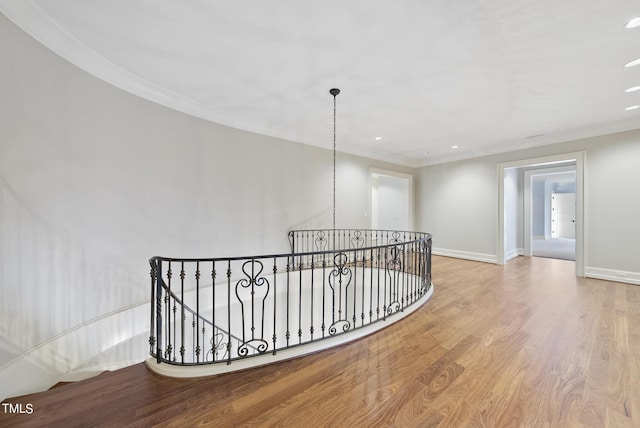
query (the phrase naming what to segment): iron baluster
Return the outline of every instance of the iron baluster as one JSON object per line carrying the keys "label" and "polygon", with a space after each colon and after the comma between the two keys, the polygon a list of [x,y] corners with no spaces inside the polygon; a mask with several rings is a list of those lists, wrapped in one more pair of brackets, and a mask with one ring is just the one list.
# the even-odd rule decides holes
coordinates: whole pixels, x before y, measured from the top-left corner
{"label": "iron baluster", "polygon": [[[199,333],[200,313],[200,287],[199,289],[200,281],[200,262],[196,260],[196,270],[195,274],[196,284],[196,306],[195,329],[196,333]],[[196,361],[199,362],[200,354],[201,351],[200,346],[199,336],[196,334],[196,347],[195,349]]]}
{"label": "iron baluster", "polygon": [[286,347],[289,347],[290,331],[289,325],[290,303],[290,274],[291,268],[290,264],[293,263],[293,256],[287,260],[286,273],[287,278],[286,281],[286,331],[285,335],[286,343]]}
{"label": "iron baluster", "polygon": [[191,336],[192,334],[191,341],[191,362],[193,362],[196,349],[194,346],[197,340],[198,336],[198,332],[196,326],[196,319],[195,314],[191,313],[192,318],[191,325]]}
{"label": "iron baluster", "polygon": [[404,311],[405,298],[406,294],[406,270],[407,266],[406,261],[407,254],[406,249],[406,244],[403,244],[402,249],[402,262],[403,264],[401,268],[402,281],[400,282],[401,292],[400,291],[401,297],[401,306],[400,304],[401,311]]}
{"label": "iron baluster", "polygon": [[302,285],[303,279],[302,281],[303,268],[302,261],[300,261],[299,270],[299,275],[298,306],[298,332],[299,344],[303,343],[302,342]]}
{"label": "iron baluster", "polygon": [[156,350],[157,362],[160,363],[162,358],[162,315],[161,311],[162,287],[162,261],[157,259],[156,264],[157,265],[156,272]]}
{"label": "iron baluster", "polygon": [[310,267],[310,275],[311,279],[310,296],[310,340],[313,341],[314,327],[314,269],[314,255],[312,252],[311,256]]}
{"label": "iron baluster", "polygon": [[[373,323],[373,268],[373,250],[368,250],[370,251],[369,255],[371,265],[370,272],[370,291],[369,295],[370,299],[369,304],[369,323]],[[375,287],[378,288],[380,287]]]}
{"label": "iron baluster", "polygon": [[180,297],[181,303],[181,345],[180,350],[181,360],[184,365],[185,345],[185,341],[184,343],[185,335],[185,321],[186,319],[184,303],[184,280],[185,276],[184,265],[184,260],[181,263],[181,270],[180,274],[181,282],[181,299]]}
{"label": "iron baluster", "polygon": [[356,307],[357,301],[357,260],[358,262],[357,255],[357,250],[354,250],[353,261],[353,282],[354,280],[353,289],[353,309],[352,318],[353,328],[356,328],[356,319],[357,319],[356,315],[357,311]]}
{"label": "iron baluster", "polygon": [[[387,320],[386,319],[387,309],[386,300],[387,302],[387,275],[383,275],[384,279],[383,300],[384,298],[382,310],[383,308],[383,319]],[[388,257],[388,249],[389,248],[385,247],[384,256],[383,254],[385,270],[386,269]]]}
{"label": "iron baluster", "polygon": [[232,327],[231,320],[231,277],[232,273],[231,266],[231,260],[229,260],[227,266],[227,324],[229,335],[227,342],[227,364],[231,364],[231,357],[232,359],[231,350]]}
{"label": "iron baluster", "polygon": [[273,352],[272,350],[273,355],[276,355],[277,343],[277,316],[276,318],[277,310],[277,271],[278,273],[277,264],[277,257],[274,257],[273,272],[273,283],[274,287],[273,300],[273,335],[272,339],[273,341]]}
{"label": "iron baluster", "polygon": [[380,247],[379,247],[377,248],[376,249],[376,261],[377,283],[377,293],[376,314],[376,320],[379,320],[380,308],[380,256],[381,258],[380,251]]}
{"label": "iron baluster", "polygon": [[323,277],[322,282],[322,319],[321,328],[322,336],[324,339],[325,335],[326,319],[325,320],[326,310],[326,286],[327,282],[326,273],[326,259],[323,253],[322,266],[322,273]]}
{"label": "iron baluster", "polygon": [[365,251],[363,251],[362,256],[362,287],[361,300],[362,298],[361,305],[361,326],[364,326],[365,320],[364,322],[365,314],[365,286],[366,288],[365,277],[366,255]]}
{"label": "iron baluster", "polygon": [[150,261],[151,270],[150,268],[151,285],[150,316],[150,329],[148,342],[150,346],[150,355],[155,356],[154,348],[156,341],[156,336],[157,332],[154,332],[154,328],[155,314],[154,306],[156,303],[155,297],[156,291],[156,261],[152,259]]}
{"label": "iron baluster", "polygon": [[212,337],[210,343],[212,347],[211,348],[212,359],[215,361],[217,354],[214,350],[213,346],[214,342],[215,333],[216,297],[216,274],[215,261],[212,261],[212,268],[211,272],[212,284],[212,314],[211,319],[213,328],[212,329]]}
{"label": "iron baluster", "polygon": [[168,291],[165,296],[165,311],[167,320],[166,321],[166,327],[167,347],[165,353],[165,357],[169,362],[171,359],[171,354],[173,349],[172,345],[171,328],[171,275],[172,277],[171,268],[171,263],[169,260],[167,271],[167,281]]}

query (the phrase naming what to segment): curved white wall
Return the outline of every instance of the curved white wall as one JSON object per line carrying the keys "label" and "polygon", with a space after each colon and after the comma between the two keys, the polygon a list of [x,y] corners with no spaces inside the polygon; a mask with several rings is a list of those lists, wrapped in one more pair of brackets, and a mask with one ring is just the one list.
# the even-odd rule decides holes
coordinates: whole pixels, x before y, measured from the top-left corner
{"label": "curved white wall", "polygon": [[[43,47],[0,15],[0,192],[0,399],[48,387],[63,375],[80,371],[108,369],[143,360],[147,355],[149,280],[147,259],[154,255],[207,257],[245,255],[288,251],[287,231],[293,227],[326,227],[331,225],[331,151],[224,127],[162,107],[113,87],[85,73]],[[368,227],[370,166],[408,172],[412,169],[342,154],[338,158],[338,226]],[[331,103],[327,101],[329,127]]]}

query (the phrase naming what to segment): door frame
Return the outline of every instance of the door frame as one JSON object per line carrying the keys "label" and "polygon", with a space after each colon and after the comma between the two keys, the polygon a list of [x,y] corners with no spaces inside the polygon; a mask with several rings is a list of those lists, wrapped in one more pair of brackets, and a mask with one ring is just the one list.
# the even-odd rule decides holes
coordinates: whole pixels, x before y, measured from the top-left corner
{"label": "door frame", "polygon": [[585,200],[584,196],[586,152],[582,151],[508,162],[501,162],[497,164],[498,189],[498,202],[496,248],[496,263],[500,265],[505,265],[505,221],[504,217],[505,197],[504,187],[505,169],[512,168],[547,165],[566,162],[575,161],[576,167],[576,276],[585,277],[585,249],[587,245],[587,237],[584,219],[585,219]]}

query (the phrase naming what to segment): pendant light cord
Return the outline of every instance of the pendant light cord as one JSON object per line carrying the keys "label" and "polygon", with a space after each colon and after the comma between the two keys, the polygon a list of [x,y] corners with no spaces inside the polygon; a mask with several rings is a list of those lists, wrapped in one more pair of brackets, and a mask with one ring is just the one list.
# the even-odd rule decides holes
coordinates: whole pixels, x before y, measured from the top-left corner
{"label": "pendant light cord", "polygon": [[336,225],[336,99],[334,94],[334,100],[333,98],[334,103],[333,128],[333,228],[335,231]]}
{"label": "pendant light cord", "polygon": [[340,89],[334,88],[329,91],[333,98],[333,222],[332,224],[334,232],[336,228],[336,96],[340,93]]}

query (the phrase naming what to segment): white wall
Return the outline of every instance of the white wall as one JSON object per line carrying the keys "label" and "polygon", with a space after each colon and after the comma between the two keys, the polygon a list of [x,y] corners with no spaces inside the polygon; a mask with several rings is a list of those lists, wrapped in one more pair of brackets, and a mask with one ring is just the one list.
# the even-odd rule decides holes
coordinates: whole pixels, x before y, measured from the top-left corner
{"label": "white wall", "polygon": [[633,275],[640,271],[640,247],[637,242],[640,237],[640,193],[637,188],[640,178],[640,131],[601,138],[601,144],[590,150],[587,162],[588,167],[587,184],[587,220],[589,245],[588,266],[598,270],[597,274],[607,274],[599,269],[630,271],[629,278],[640,280],[640,276]]}
{"label": "white wall", "polygon": [[497,200],[496,165],[489,161],[470,160],[425,167],[419,170],[416,188],[416,229],[432,233],[434,253],[491,262],[495,262],[496,236],[494,223],[497,217],[498,204]]}
{"label": "white wall", "polygon": [[533,178],[531,185],[532,204],[531,207],[532,213],[531,217],[532,235],[537,238],[544,238],[546,235],[546,229],[547,220],[546,222],[545,185],[546,180],[542,179],[537,179]]}
{"label": "white wall", "polygon": [[445,164],[420,168],[417,180],[417,229],[432,232],[434,237],[434,246],[440,253],[473,259],[495,261],[496,257],[497,163],[508,162],[565,153],[586,151],[585,183],[585,215],[586,243],[585,266],[587,276],[640,284],[640,246],[636,245],[640,233],[640,198],[638,192],[630,191],[632,183],[640,183],[640,168],[636,167],[640,159],[640,130],[614,134]]}
{"label": "white wall", "polygon": [[[155,255],[186,257],[238,256],[288,251],[287,231],[294,227],[329,227],[331,223],[332,156],[331,151],[254,134],[206,122],[135,97],[90,76],[44,48],[0,15],[0,97],[0,399],[51,386],[63,374],[118,367],[147,357],[150,288],[148,258]],[[411,169],[339,153],[338,160],[337,226],[367,227],[369,223],[370,197],[369,171],[372,166],[410,174]]]}

